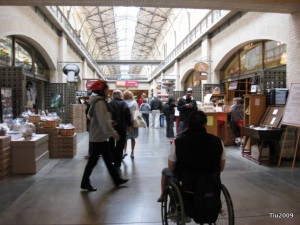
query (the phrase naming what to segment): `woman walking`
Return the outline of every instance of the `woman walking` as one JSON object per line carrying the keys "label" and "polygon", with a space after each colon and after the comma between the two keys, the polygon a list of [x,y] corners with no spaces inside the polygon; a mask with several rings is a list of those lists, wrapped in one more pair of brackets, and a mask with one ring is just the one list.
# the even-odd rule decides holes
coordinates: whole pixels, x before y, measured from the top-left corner
{"label": "woman walking", "polygon": [[[127,155],[127,140],[131,139],[131,154],[130,156],[133,160],[134,156],[135,140],[138,136],[138,127],[135,127],[132,125],[130,129],[127,132],[126,139],[126,143],[124,147],[124,154],[123,158],[125,158]],[[134,98],[134,96],[132,92],[130,91],[126,91],[123,93],[123,97],[127,104],[130,110],[132,118],[132,122],[134,119],[135,111],[138,110],[138,105]],[[133,124],[135,123],[131,123]]]}
{"label": "woman walking", "polygon": [[108,94],[109,88],[106,82],[102,80],[98,80],[92,84],[90,88],[93,92],[90,98],[90,108],[88,114],[90,119],[89,136],[89,144],[90,156],[86,165],[82,179],[81,185],[81,189],[84,189],[88,191],[95,191],[98,189],[91,185],[90,176],[99,159],[100,155],[102,155],[106,166],[113,181],[116,187],[128,181],[127,179],[122,179],[116,169],[112,162],[112,158],[110,150],[110,146],[108,140],[112,136],[115,140],[119,140],[119,135],[112,126],[111,119],[111,115],[108,104],[106,100]]}

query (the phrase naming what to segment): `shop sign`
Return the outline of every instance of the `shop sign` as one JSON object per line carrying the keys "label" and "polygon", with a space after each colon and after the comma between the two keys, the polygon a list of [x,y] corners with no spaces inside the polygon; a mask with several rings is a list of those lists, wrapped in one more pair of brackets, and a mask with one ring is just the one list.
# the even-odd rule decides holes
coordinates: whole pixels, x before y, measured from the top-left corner
{"label": "shop sign", "polygon": [[137,80],[120,80],[116,81],[116,87],[137,87],[139,83]]}

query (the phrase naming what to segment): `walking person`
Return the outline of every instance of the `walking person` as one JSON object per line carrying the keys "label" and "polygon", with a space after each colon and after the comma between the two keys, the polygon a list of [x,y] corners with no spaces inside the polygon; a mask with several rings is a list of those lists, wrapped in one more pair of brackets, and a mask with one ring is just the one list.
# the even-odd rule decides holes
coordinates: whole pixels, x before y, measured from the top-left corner
{"label": "walking person", "polygon": [[106,82],[107,81],[99,80],[92,84],[90,88],[93,92],[90,98],[90,103],[91,105],[88,114],[90,118],[89,137],[89,142],[90,156],[86,165],[83,175],[81,183],[81,189],[84,189],[88,191],[95,191],[98,189],[91,185],[90,176],[93,170],[96,165],[101,154],[111,177],[116,187],[125,183],[129,180],[127,179],[122,179],[119,174],[112,162],[110,148],[108,140],[111,136],[116,140],[120,139],[119,135],[112,126],[111,119],[111,114],[109,110],[109,106],[106,100],[109,90],[109,88]]}
{"label": "walking person", "polygon": [[192,88],[187,88],[186,95],[182,97],[179,99],[177,108],[179,112],[180,123],[179,126],[179,133],[180,133],[185,130],[185,129],[187,126],[187,120],[190,113],[194,111],[197,111],[197,104],[192,95]]}
{"label": "walking person", "polygon": [[[124,148],[124,153],[123,157],[124,159],[127,155],[127,140],[131,139],[131,152],[130,156],[133,160],[134,156],[135,145],[136,141],[135,140],[138,136],[138,127],[134,127],[132,122],[132,124],[129,130],[127,131],[126,136],[126,140]],[[130,91],[126,91],[123,93],[123,97],[129,108],[131,113],[131,120],[134,121],[134,119],[135,111],[138,110],[138,105],[134,98],[134,96],[132,92]]]}
{"label": "walking person", "polygon": [[130,110],[127,104],[123,99],[122,91],[118,90],[114,90],[112,94],[112,99],[109,103],[111,111],[113,123],[113,128],[117,131],[120,136],[120,139],[116,141],[111,137],[109,141],[113,156],[114,160],[114,164],[116,168],[120,168],[123,157],[123,151],[126,141],[126,134],[127,130],[131,127],[132,123],[131,114]]}
{"label": "walking person", "polygon": [[165,106],[164,110],[164,114],[166,118],[166,136],[169,138],[173,138],[174,136],[174,127],[175,109],[176,105],[175,103],[175,99],[173,97],[169,97],[169,99]]}
{"label": "walking person", "polygon": [[143,103],[141,104],[139,109],[141,114],[142,114],[142,116],[146,123],[146,128],[149,128],[149,114],[151,110],[151,106],[149,104],[146,99],[143,99]]}
{"label": "walking person", "polygon": [[138,106],[140,109],[140,107],[146,98],[146,94],[144,93],[143,92],[138,100]]}
{"label": "walking person", "polygon": [[152,127],[156,128],[156,129],[160,127],[160,115],[162,108],[162,103],[160,99],[159,99],[157,95],[155,95],[153,99],[150,103],[152,119],[150,123],[150,127]]}

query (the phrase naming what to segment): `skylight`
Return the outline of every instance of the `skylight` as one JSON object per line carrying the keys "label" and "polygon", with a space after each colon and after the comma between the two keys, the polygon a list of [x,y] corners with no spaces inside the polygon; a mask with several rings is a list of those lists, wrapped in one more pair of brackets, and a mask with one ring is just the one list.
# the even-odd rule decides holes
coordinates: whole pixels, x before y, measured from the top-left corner
{"label": "skylight", "polygon": [[[140,8],[136,7],[114,7],[115,20],[116,32],[118,43],[119,59],[122,60],[130,60],[131,58],[131,53],[134,40],[135,33],[135,29],[137,24],[137,19],[138,13]],[[126,77],[128,76],[129,66],[127,65],[121,65],[120,68],[121,73],[122,77]]]}
{"label": "skylight", "polygon": [[137,22],[137,18],[138,14],[140,8],[136,7],[114,7],[115,20],[116,32],[118,41],[119,51],[119,55],[120,59],[130,59],[131,57],[131,52],[134,40],[135,30]]}

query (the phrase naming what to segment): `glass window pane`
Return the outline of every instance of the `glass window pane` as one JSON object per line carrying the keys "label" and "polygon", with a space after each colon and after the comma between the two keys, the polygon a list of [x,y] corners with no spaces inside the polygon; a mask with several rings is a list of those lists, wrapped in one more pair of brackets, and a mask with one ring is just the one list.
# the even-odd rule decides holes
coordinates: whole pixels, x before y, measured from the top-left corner
{"label": "glass window pane", "polygon": [[32,68],[32,60],[31,51],[29,47],[23,43],[18,41],[16,41],[15,48],[15,66],[22,66],[24,67],[26,71],[30,72]]}
{"label": "glass window pane", "polygon": [[247,45],[246,45],[240,55],[241,67],[241,74],[244,74],[257,71],[261,69],[262,67],[262,45],[261,43],[257,43],[255,44],[251,43]]}
{"label": "glass window pane", "polygon": [[10,38],[2,38],[4,39],[0,39],[0,65],[7,66],[11,66],[12,60],[12,39]]}
{"label": "glass window pane", "polygon": [[238,55],[236,55],[230,62],[226,68],[225,67],[224,79],[228,79],[232,77],[240,75],[239,74],[239,66]]}
{"label": "glass window pane", "polygon": [[286,52],[286,44],[280,43],[282,42],[272,41],[269,41],[265,42],[264,63],[266,69],[277,67],[284,65],[286,65],[287,61],[286,60],[287,55]]}

